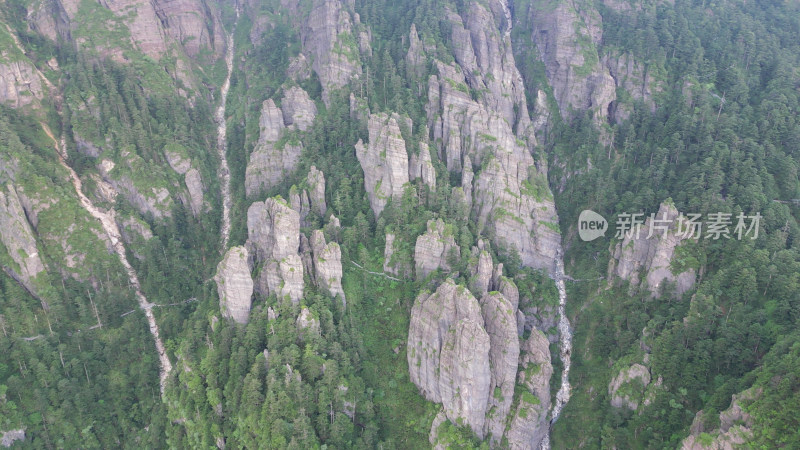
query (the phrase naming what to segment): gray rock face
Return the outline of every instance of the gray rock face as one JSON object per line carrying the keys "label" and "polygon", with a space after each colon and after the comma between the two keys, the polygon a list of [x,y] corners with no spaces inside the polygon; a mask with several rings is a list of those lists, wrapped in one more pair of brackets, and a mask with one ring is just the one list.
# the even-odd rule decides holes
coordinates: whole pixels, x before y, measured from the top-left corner
{"label": "gray rock face", "polygon": [[425,72],[425,63],[426,59],[422,41],[421,41],[417,32],[416,26],[412,23],[409,35],[409,49],[406,56],[406,64],[418,77],[422,77]]}
{"label": "gray rock face", "polygon": [[311,126],[317,114],[317,109],[315,104],[306,91],[299,87],[293,85],[285,94],[281,104],[281,109],[283,117],[283,123],[288,127],[294,126],[301,131],[307,131]]}
{"label": "gray rock face", "polygon": [[454,239],[455,232],[452,226],[448,226],[440,219],[428,221],[426,233],[418,237],[415,248],[415,258],[416,276],[420,279],[425,277],[432,272],[440,268],[446,271],[450,271],[450,266],[448,262],[448,258],[451,254],[460,259],[460,250]]}
{"label": "gray rock face", "polygon": [[307,58],[301,52],[299,55],[291,60],[287,70],[287,77],[295,81],[301,81],[307,79],[311,76],[311,67]]}
{"label": "gray rock face", "polygon": [[24,441],[26,437],[24,428],[2,432],[2,438],[0,438],[0,444],[4,447],[10,447],[17,441]]}
{"label": "gray rock face", "polygon": [[359,45],[354,37],[363,30],[363,26],[357,21],[357,17],[349,11],[350,7],[346,6],[339,0],[314,0],[312,9],[301,32],[301,38],[303,50],[313,62],[312,67],[320,79],[323,89],[323,99],[325,103],[329,103],[331,90],[342,87],[349,82],[352,77],[362,74]]}
{"label": "gray rock face", "polygon": [[[441,362],[441,353],[446,337],[454,325],[463,318],[474,323],[483,323],[478,302],[464,286],[456,286],[449,278],[432,294],[424,293],[419,295],[412,309],[407,349],[407,356],[411,380],[416,384],[423,396],[434,402],[443,402],[440,386]],[[486,348],[477,351],[485,352],[488,364],[488,334]],[[487,387],[489,378],[487,372],[486,381]]]}
{"label": "gray rock face", "polygon": [[548,340],[540,330],[532,330],[530,337],[522,344],[518,380],[518,384],[528,389],[520,393],[520,399],[516,410],[510,420],[510,424],[506,434],[509,448],[519,450],[538,449],[549,428],[547,416],[550,405],[550,379],[553,372],[550,357]]}
{"label": "gray rock face", "polygon": [[[224,52],[225,42],[222,26],[213,4],[195,0],[177,0],[150,2],[139,0],[123,0],[114,2],[104,2],[100,5],[109,10],[130,33],[131,45],[156,60],[167,54],[175,55],[173,49],[179,47],[190,57],[198,56],[201,50],[207,49],[218,57]],[[32,28],[51,39],[56,41],[59,36],[66,39],[73,38],[77,36],[75,19],[80,4],[79,0],[57,0],[53,2],[44,2],[31,16]],[[122,62],[120,55],[115,54],[114,49],[103,47],[107,42],[97,42],[97,50],[104,54],[111,55]]]}
{"label": "gray rock face", "polygon": [[427,143],[420,142],[419,147],[419,154],[412,154],[410,159],[409,168],[409,178],[412,180],[419,178],[433,191],[436,187],[436,175],[431,156],[429,147]]}
{"label": "gray rock face", "polygon": [[[636,363],[629,367],[621,370],[611,381],[608,387],[608,392],[611,399],[611,405],[617,408],[625,407],[631,410],[637,410],[639,406],[639,402],[644,394],[643,389],[649,385],[651,380],[651,375],[648,368],[640,364]],[[625,393],[617,393],[622,386],[633,382],[635,379],[642,384],[642,389],[637,389],[633,397]]]}
{"label": "gray rock face", "polygon": [[318,320],[313,317],[309,309],[304,306],[301,310],[296,321],[296,325],[298,329],[302,333],[309,332],[315,335],[320,335],[320,325]]}
{"label": "gray rock face", "polygon": [[[429,78],[428,125],[432,131],[432,142],[436,142],[439,155],[450,171],[462,171],[462,187],[478,219],[479,229],[491,237],[495,244],[518,251],[524,265],[549,270],[554,268],[555,254],[560,242],[554,205],[547,183],[546,166],[542,161],[536,163],[531,155],[536,142],[528,114],[521,77],[515,66],[509,37],[498,28],[504,16],[502,11],[491,11],[476,2],[471,4],[464,20],[451,12],[449,18],[452,23],[457,65],[448,65],[436,60],[437,74]],[[472,179],[466,168],[468,164],[480,169]],[[471,92],[476,92],[477,101],[472,99]]]}
{"label": "gray rock face", "polygon": [[[702,410],[698,413],[691,427],[691,433],[682,443],[681,450],[731,450],[741,447],[752,438],[752,431],[753,421],[751,416],[743,409],[743,405],[747,405],[761,395],[762,389],[751,388],[733,396],[730,408],[719,414],[720,425],[718,429],[704,431],[699,422],[702,418]],[[704,444],[700,439],[700,435],[705,432],[713,438],[711,444]]]}
{"label": "gray rock face", "polygon": [[271,198],[263,202],[254,202],[248,210],[248,238],[247,245],[256,261],[263,263],[259,278],[259,293],[266,295],[275,294],[280,298],[288,295],[295,304],[302,298],[304,288],[303,273],[303,264],[299,254],[300,238],[300,225],[299,214],[280,198]]}
{"label": "gray rock face", "polygon": [[293,186],[290,190],[290,200],[291,208],[299,212],[301,226],[306,227],[310,225],[307,219],[308,216],[313,210],[323,218],[327,209],[327,205],[325,199],[325,180],[324,175],[313,166],[312,167],[306,179],[300,186]]}
{"label": "gray rock face", "polygon": [[346,299],[341,282],[343,273],[341,261],[341,251],[339,246],[336,242],[326,243],[324,235],[321,230],[315,230],[312,236],[311,245],[313,252],[313,260],[315,271],[315,277],[317,285],[322,289],[327,291],[333,296],[340,296],[342,300],[343,305],[346,305]]}
{"label": "gray rock face", "polygon": [[217,285],[220,302],[220,308],[224,317],[232,319],[238,323],[244,324],[248,323],[254,285],[251,275],[251,269],[249,263],[250,254],[247,248],[239,246],[229,249],[217,268],[217,272],[214,278]]}
{"label": "gray rock face", "polygon": [[398,242],[396,240],[395,234],[391,233],[386,233],[385,241],[384,260],[383,268],[384,272],[397,276],[404,277],[410,277],[412,274],[412,268],[410,263],[396,256]]}
{"label": "gray rock face", "polygon": [[[498,291],[484,295],[479,305],[470,291],[448,279],[433,294],[423,293],[416,300],[412,310],[407,347],[407,356],[411,379],[428,400],[442,403],[444,416],[452,422],[468,425],[481,438],[490,434],[494,446],[503,438],[511,413],[520,355],[516,307]],[[520,413],[520,426],[544,423],[549,403],[549,378],[552,373],[549,357],[549,344],[541,333],[535,332],[533,337],[526,345],[521,367],[528,368],[533,360],[538,364],[547,361],[546,378],[538,378],[532,370],[521,376],[522,383],[535,395],[542,395],[542,406],[535,410],[536,418],[525,414],[538,404],[526,397],[531,404],[519,403],[529,409]],[[435,445],[438,425],[431,428],[431,442]],[[528,432],[530,428],[523,428],[518,433]]]}
{"label": "gray rock face", "polygon": [[459,320],[447,331],[441,352],[439,385],[444,409],[449,420],[455,423],[462,422],[468,426],[480,437],[484,436],[484,426],[488,400],[490,393],[490,377],[489,338],[481,323],[466,318]]}
{"label": "gray rock face", "polygon": [[492,436],[492,442],[498,443],[503,435],[506,425],[506,418],[511,408],[514,393],[520,348],[518,337],[516,317],[516,309],[499,291],[484,295],[481,300],[482,310],[486,331],[489,336],[490,345],[489,356],[491,371],[490,389],[492,394],[488,399],[488,416],[485,426],[486,433]]}
{"label": "gray rock face", "polygon": [[324,216],[327,210],[327,206],[325,196],[326,181],[323,173],[314,166],[311,166],[309,173],[306,180],[311,208],[319,213],[320,216]]}
{"label": "gray rock face", "polygon": [[192,167],[185,175],[185,182],[189,195],[189,205],[194,216],[197,217],[205,211],[204,194],[205,187],[202,182],[202,179],[198,170]]}
{"label": "gray rock face", "polygon": [[357,157],[364,171],[365,189],[369,198],[371,207],[377,218],[382,212],[390,198],[397,199],[401,198],[403,193],[403,187],[409,180],[409,171],[408,156],[398,123],[401,118],[395,114],[389,116],[382,114],[371,114],[368,125],[369,135],[369,144],[365,145],[361,140],[355,145]]}
{"label": "gray rock face", "polygon": [[[16,108],[28,105],[36,99],[41,99],[43,96],[43,88],[42,83],[32,64],[23,59],[15,61],[7,60],[0,54],[0,102]],[[0,30],[0,33],[5,33],[5,30]]]}
{"label": "gray rock face", "polygon": [[568,117],[570,107],[579,110],[594,109],[596,119],[603,119],[607,116],[608,106],[616,98],[614,80],[600,64],[596,48],[602,32],[599,13],[589,4],[576,5],[572,2],[559,0],[553,7],[543,8],[531,8],[529,12],[533,26],[532,37],[544,62],[547,76],[563,116]]}
{"label": "gray rock face", "polygon": [[[655,297],[660,296],[662,284],[667,282],[676,284],[675,294],[679,296],[693,287],[696,277],[694,269],[690,268],[679,274],[674,274],[670,267],[677,247],[685,240],[691,238],[691,233],[680,229],[679,213],[673,204],[662,203],[656,216],[655,222],[648,218],[642,226],[639,234],[627,235],[613,250],[613,257],[609,262],[609,279],[615,276],[630,282],[632,288],[639,286],[643,278],[650,293]],[[651,225],[654,232],[650,236]]]}
{"label": "gray rock face", "polygon": [[[96,166],[103,180],[112,187],[114,192],[109,195],[116,196],[118,192],[135,208],[143,215],[151,214],[154,218],[159,219],[171,217],[174,203],[169,191],[165,186],[149,186],[134,182],[128,175],[119,175],[114,169],[116,164],[108,159],[104,159]],[[124,160],[120,163],[126,165],[132,170],[138,166],[140,157],[124,150],[121,155]]]}
{"label": "gray rock face", "polygon": [[282,109],[277,107],[272,99],[266,100],[262,105],[260,120],[260,136],[246,168],[245,189],[247,196],[253,196],[278,184],[287,175],[295,170],[303,147],[301,142],[293,139],[279,143],[285,129],[304,131],[310,127],[316,116],[317,111],[316,106],[305,91],[298,87],[292,87],[286,93],[281,102]]}
{"label": "gray rock face", "polygon": [[36,239],[14,186],[10,182],[4,190],[0,190],[0,239],[6,248],[11,259],[16,267],[10,267],[21,279],[26,288],[35,294],[36,290],[32,280],[45,269],[37,248]]}
{"label": "gray rock face", "polygon": [[[603,56],[602,63],[608,70],[618,89],[623,89],[630,95],[633,100],[642,100],[650,107],[651,111],[655,111],[655,104],[652,98],[653,92],[658,92],[662,89],[643,64],[635,60],[633,56],[627,53],[622,54],[610,53]],[[620,122],[627,119],[632,111],[632,105],[615,101],[612,106],[613,120]]]}
{"label": "gray rock face", "polygon": [[473,289],[478,295],[482,295],[488,293],[492,281],[493,269],[494,268],[491,256],[486,250],[481,250],[479,255],[477,263],[472,272],[474,278]]}
{"label": "gray rock face", "polygon": [[122,237],[125,243],[130,244],[141,238],[141,239],[148,240],[153,237],[152,231],[147,223],[132,216],[126,217],[122,220],[118,214],[116,217],[117,225],[120,231]]}

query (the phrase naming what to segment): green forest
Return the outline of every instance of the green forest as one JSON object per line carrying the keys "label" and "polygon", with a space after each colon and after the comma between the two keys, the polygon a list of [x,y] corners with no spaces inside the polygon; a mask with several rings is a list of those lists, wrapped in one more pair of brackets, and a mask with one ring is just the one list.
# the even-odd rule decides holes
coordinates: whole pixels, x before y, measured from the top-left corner
{"label": "green forest", "polygon": [[[19,107],[0,101],[0,224],[14,224],[9,198],[17,196],[44,269],[28,283],[19,281],[25,268],[0,239],[0,431],[24,429],[25,440],[8,443],[13,448],[431,448],[431,424],[443,406],[426,399],[410,377],[406,352],[412,309],[421,293],[433,293],[447,278],[462,286],[474,286],[477,254],[469,250],[492,240],[475,207],[458,200],[464,194],[463,173],[449,169],[431,126],[429,78],[440,73],[437,64],[460,64],[459,42],[449,18],[482,4],[498,18],[506,4],[512,23],[499,19],[487,35],[498,36],[507,28],[528,112],[550,111],[531,148],[537,169],[547,172],[531,190],[554,201],[567,278],[567,314],[572,330],[571,398],[549,432],[551,448],[679,448],[696,428],[698,445],[712,445],[735,395],[742,395],[748,435],[737,447],[763,449],[800,447],[800,3],[789,1],[678,0],[662,1],[460,0],[329,0],[346,12],[349,30],[333,37],[351,45],[359,75],[332,89],[318,73],[320,61],[308,56],[309,76],[296,81],[286,73],[315,42],[305,18],[324,2],[263,0],[230,4],[198,0],[198,10],[214,12],[206,45],[194,37],[175,39],[159,60],[144,53],[129,34],[139,21],[90,2],[6,0],[0,13],[0,74],[22,57],[55,87],[52,95],[42,95]],[[326,214],[311,211],[299,230],[305,237],[317,230],[340,248],[344,303],[316,285],[308,271],[301,301],[255,293],[246,325],[225,318],[214,276],[225,249],[220,244],[223,203],[214,115],[224,77],[224,34],[233,33],[233,64],[225,115],[232,201],[230,246],[246,246],[250,204],[270,198],[289,199],[301,189],[312,166],[324,173]],[[588,208],[613,221],[621,212],[656,213],[665,201],[681,212],[761,215],[758,239],[700,239],[677,248],[672,274],[691,269],[698,275],[691,288],[678,295],[674,283],[665,283],[656,297],[642,285],[610,278],[609,264],[620,241],[611,235],[588,243],[578,238],[578,215]],[[648,99],[619,86],[603,120],[596,109],[561,108],[533,30],[540,16],[562,7],[601,31],[586,64],[628,55],[655,85]],[[409,156],[430,143],[436,188],[413,178],[376,218],[355,145],[369,140],[368,120],[353,112],[354,98],[370,113],[394,113],[414,124],[399,128]],[[308,130],[287,130],[276,146],[298,141],[303,149],[292,172],[255,196],[246,196],[246,170],[261,139],[263,102],[278,102],[296,85],[312,98],[317,114]],[[554,324],[545,330],[554,369],[549,389],[554,400],[562,371],[554,314],[560,297],[550,273],[527,266],[515,248],[493,243],[488,252],[519,292],[519,310],[548,311]],[[63,142],[65,160],[81,180],[83,192],[100,208],[114,211],[129,262],[152,308],[172,369],[161,393],[159,356],[143,310],[110,238],[77,196],[49,130]],[[419,277],[385,274],[386,235],[394,235],[394,266],[415,266],[415,244],[431,219],[441,219],[460,252],[446,255],[447,267]],[[639,408],[613,407],[609,381],[634,363],[647,366],[649,386],[626,384]],[[437,441],[445,448],[507,448],[506,443],[481,439],[466,424],[444,421]],[[203,180],[203,211],[194,213],[172,155],[180,155]],[[51,39],[27,18],[75,7],[71,28]],[[413,23],[427,55],[421,69],[409,63],[409,30]],[[123,187],[115,197],[103,196],[103,179]],[[470,83],[465,92],[476,102],[490,95]],[[307,310],[315,326],[298,327],[298,315]],[[195,43],[209,46],[193,54],[181,49]],[[368,37],[369,52],[358,48],[361,34]],[[488,162],[475,167],[477,181]]]}

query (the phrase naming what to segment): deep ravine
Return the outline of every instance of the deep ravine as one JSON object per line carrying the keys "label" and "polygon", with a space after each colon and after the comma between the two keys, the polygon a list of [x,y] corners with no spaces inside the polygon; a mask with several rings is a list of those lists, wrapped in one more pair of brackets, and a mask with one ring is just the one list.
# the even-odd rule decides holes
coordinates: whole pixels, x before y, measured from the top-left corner
{"label": "deep ravine", "polygon": [[[220,90],[220,103],[217,108],[215,114],[215,120],[217,124],[217,150],[220,161],[220,165],[218,171],[218,176],[221,181],[222,210],[222,223],[220,231],[221,237],[221,252],[224,253],[227,249],[230,235],[231,221],[231,210],[232,204],[230,184],[231,184],[230,173],[226,155],[227,151],[227,138],[226,105],[233,65],[234,47],[233,35],[235,28],[228,34],[226,48],[226,60],[227,73],[226,78]],[[240,13],[237,8],[237,20]]]}
{"label": "deep ravine", "polygon": [[[158,326],[152,310],[154,304],[148,301],[142,292],[140,283],[137,274],[127,259],[123,241],[115,219],[116,212],[112,209],[104,211],[96,207],[82,191],[82,183],[76,172],[68,163],[63,139],[59,142],[46,124],[42,123],[41,125],[46,134],[52,139],[60,164],[68,171],[70,179],[79,198],[82,207],[93,217],[99,221],[110,241],[112,246],[127,274],[130,284],[134,289],[137,300],[147,319],[150,331],[154,339],[160,362],[160,388],[163,395],[167,379],[172,369],[171,363],[167,355],[164,344],[160,337]],[[101,188],[110,192],[114,192],[114,188],[103,181],[97,181],[105,185]]]}
{"label": "deep ravine", "polygon": [[[556,268],[554,276],[554,280],[559,293],[558,319],[559,341],[559,348],[560,358],[563,365],[560,388],[556,395],[556,399],[551,411],[551,416],[550,425],[552,426],[558,419],[564,407],[569,400],[571,393],[571,386],[569,380],[569,375],[571,363],[572,341],[572,333],[571,326],[566,314],[566,306],[567,298],[564,280],[565,279],[562,249],[559,249],[556,254]],[[541,449],[546,450],[550,450],[550,436],[549,431],[542,442]]]}

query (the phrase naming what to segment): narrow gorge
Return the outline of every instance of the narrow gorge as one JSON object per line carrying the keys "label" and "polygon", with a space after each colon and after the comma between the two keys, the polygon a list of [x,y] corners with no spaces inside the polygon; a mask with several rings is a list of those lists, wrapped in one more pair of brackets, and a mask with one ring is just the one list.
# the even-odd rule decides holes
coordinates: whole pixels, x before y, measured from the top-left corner
{"label": "narrow gorge", "polygon": [[[220,89],[219,102],[214,117],[217,127],[217,134],[216,147],[219,160],[218,176],[220,183],[222,202],[222,221],[220,229],[221,252],[223,253],[227,250],[231,227],[231,210],[233,202],[231,195],[231,176],[227,158],[227,127],[226,108],[227,100],[233,69],[235,23],[231,31],[227,33],[226,44],[225,62],[227,71],[225,79]],[[237,21],[239,16],[239,9],[237,5],[236,10]]]}

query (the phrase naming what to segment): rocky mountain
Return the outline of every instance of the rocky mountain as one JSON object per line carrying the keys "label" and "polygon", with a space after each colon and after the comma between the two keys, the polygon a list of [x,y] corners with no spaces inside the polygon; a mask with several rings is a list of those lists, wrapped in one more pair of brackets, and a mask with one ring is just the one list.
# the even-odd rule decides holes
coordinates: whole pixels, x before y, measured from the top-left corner
{"label": "rocky mountain", "polygon": [[288,296],[295,304],[302,298],[304,289],[303,266],[299,253],[300,241],[300,222],[299,213],[293,209],[281,198],[270,198],[263,202],[255,202],[249,207],[247,215],[248,239],[246,244],[253,254],[254,259],[261,267],[256,279],[256,291],[263,295],[274,294],[281,298]]}
{"label": "rocky mountain", "polygon": [[410,129],[411,122],[407,121],[395,114],[388,116],[384,114],[374,114],[369,117],[368,127],[369,133],[369,142],[366,146],[360,139],[356,146],[356,154],[364,172],[365,189],[368,193],[372,209],[376,216],[380,215],[389,199],[399,200],[402,196],[404,186],[409,180],[409,166],[408,155],[399,125],[400,122]]}
{"label": "rocky mountain", "polygon": [[215,278],[220,300],[220,307],[224,317],[230,318],[239,323],[246,324],[249,318],[249,313],[251,308],[254,285],[251,277],[250,254],[246,247],[231,247],[218,266]]}
{"label": "rocky mountain", "polygon": [[[798,292],[800,265],[797,212],[800,128],[798,10],[793,2],[501,0],[442,2],[424,0],[175,0],[83,2],[75,0],[8,0],[0,12],[0,360],[0,427],[3,447],[366,448],[793,448],[797,446]],[[708,217],[731,217],[725,238],[708,239],[709,223],[693,233],[681,226],[689,218]],[[643,219],[639,233],[613,234],[628,213]],[[583,232],[599,225],[607,233],[589,241]],[[584,224],[584,210],[609,219]]]}
{"label": "rocky mountain", "polygon": [[623,280],[629,281],[632,289],[643,284],[654,297],[660,296],[662,285],[674,283],[675,295],[679,296],[692,288],[696,279],[696,271],[694,267],[675,268],[676,252],[680,252],[681,242],[696,238],[697,232],[689,218],[680,215],[673,204],[664,202],[660,207],[656,215],[645,220],[638,231],[632,228],[622,241],[617,243],[612,252],[614,258],[609,261],[609,280],[616,276]]}
{"label": "rocky mountain", "polygon": [[262,104],[260,120],[260,132],[258,141],[248,163],[245,178],[245,188],[247,196],[254,196],[263,191],[272,188],[295,170],[303,148],[302,144],[292,132],[298,131],[302,132],[307,130],[312,124],[317,113],[316,106],[305,91],[298,87],[293,87],[286,92],[281,102],[284,108],[278,108],[272,99],[267,100]]}
{"label": "rocky mountain", "polygon": [[[506,439],[514,442],[517,448],[536,448],[543,437],[550,396],[548,387],[551,370],[547,338],[536,329],[525,342],[521,337],[517,321],[518,313],[516,292],[506,288],[512,298],[508,298],[501,292],[484,293],[479,302],[468,289],[455,283],[449,278],[432,293],[423,293],[418,296],[412,310],[409,330],[407,356],[411,379],[426,398],[442,405],[446,420],[467,425],[481,438],[489,436],[494,446]],[[431,429],[430,437],[432,445],[442,440],[437,431],[442,422],[436,418]]]}

